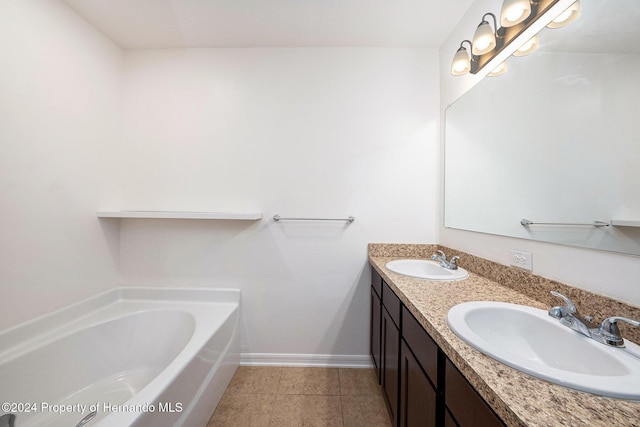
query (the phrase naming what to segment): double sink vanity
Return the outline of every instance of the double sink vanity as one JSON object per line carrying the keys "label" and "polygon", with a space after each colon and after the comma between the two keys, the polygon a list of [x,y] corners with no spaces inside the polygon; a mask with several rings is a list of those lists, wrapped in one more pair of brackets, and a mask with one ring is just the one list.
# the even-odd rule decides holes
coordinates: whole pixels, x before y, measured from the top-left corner
{"label": "double sink vanity", "polygon": [[[596,341],[602,330],[596,327],[579,331],[583,324],[580,316],[573,317],[571,303],[562,300],[566,294],[584,314],[592,314],[596,325],[613,315],[633,319],[640,319],[640,308],[616,301],[534,275],[520,269],[504,266],[466,254],[460,254],[459,268],[439,268],[443,263],[427,261],[455,251],[435,245],[403,245],[369,244],[369,257],[372,273],[371,304],[371,352],[394,426],[497,426],[604,425],[629,426],[640,425],[640,348],[633,342],[640,342],[640,329],[620,324],[625,346],[606,345]],[[560,298],[549,293],[553,290],[559,292]]]}

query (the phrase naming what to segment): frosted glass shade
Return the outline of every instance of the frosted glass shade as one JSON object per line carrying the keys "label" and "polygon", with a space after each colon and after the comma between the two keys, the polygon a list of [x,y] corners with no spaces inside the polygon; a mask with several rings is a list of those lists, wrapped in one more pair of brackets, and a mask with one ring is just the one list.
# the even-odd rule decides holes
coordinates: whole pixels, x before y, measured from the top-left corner
{"label": "frosted glass shade", "polygon": [[457,51],[453,59],[451,69],[451,74],[455,76],[463,75],[469,72],[470,68],[470,59],[466,48],[461,46]]}
{"label": "frosted glass shade", "polygon": [[491,27],[487,21],[483,21],[478,27],[474,35],[472,43],[472,53],[475,55],[482,55],[491,51],[495,48],[496,44],[496,37],[494,31]]}
{"label": "frosted glass shade", "polygon": [[535,35],[525,43],[513,53],[513,56],[525,56],[536,51],[539,45],[539,40],[537,35]]}
{"label": "frosted glass shade", "polygon": [[492,77],[498,76],[504,74],[507,70],[507,65],[506,61],[504,61],[501,63],[489,73],[488,72],[487,76]]}
{"label": "frosted glass shade", "polygon": [[580,14],[580,1],[578,0],[570,6],[564,11],[555,18],[552,22],[547,25],[547,27],[552,29],[556,28],[560,28],[565,26],[576,20]]}
{"label": "frosted glass shade", "polygon": [[500,23],[502,27],[509,27],[517,25],[527,19],[531,13],[531,4],[529,0],[504,0],[500,16]]}

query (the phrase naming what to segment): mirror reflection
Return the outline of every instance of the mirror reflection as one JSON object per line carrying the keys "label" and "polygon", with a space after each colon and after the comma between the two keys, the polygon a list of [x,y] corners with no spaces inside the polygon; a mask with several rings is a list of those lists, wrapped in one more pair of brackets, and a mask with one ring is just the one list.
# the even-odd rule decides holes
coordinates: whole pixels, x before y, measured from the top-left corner
{"label": "mirror reflection", "polygon": [[[640,255],[640,144],[637,127],[640,122],[637,105],[640,93],[640,26],[640,3],[636,0],[581,1],[581,17],[567,27],[543,30],[539,35],[539,49],[532,55],[508,58],[508,72],[498,77],[487,77],[448,108],[446,113],[445,160],[445,226],[474,231]],[[595,221],[605,222],[607,226],[592,226]],[[535,224],[522,226],[523,218]]]}

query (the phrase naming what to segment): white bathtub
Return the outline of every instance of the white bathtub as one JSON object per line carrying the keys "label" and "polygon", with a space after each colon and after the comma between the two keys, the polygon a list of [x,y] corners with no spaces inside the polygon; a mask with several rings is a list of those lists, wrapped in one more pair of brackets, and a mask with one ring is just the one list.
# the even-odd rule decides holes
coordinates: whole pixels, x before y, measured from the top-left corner
{"label": "white bathtub", "polygon": [[167,426],[204,427],[239,364],[239,307],[240,295],[239,290],[143,288],[126,287],[116,289],[54,313],[0,333],[0,416],[9,413],[16,414],[15,427],[46,426],[74,427],[93,411],[97,411],[95,417],[86,423],[86,427],[141,426]]}

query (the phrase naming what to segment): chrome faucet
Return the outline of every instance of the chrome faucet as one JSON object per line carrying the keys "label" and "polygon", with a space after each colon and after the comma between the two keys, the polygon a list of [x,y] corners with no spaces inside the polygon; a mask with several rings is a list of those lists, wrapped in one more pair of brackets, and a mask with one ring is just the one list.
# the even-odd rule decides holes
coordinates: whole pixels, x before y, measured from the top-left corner
{"label": "chrome faucet", "polygon": [[431,256],[431,260],[438,261],[446,260],[447,256],[446,255],[443,251],[439,250],[437,250],[436,253]]}
{"label": "chrome faucet", "polygon": [[619,347],[624,347],[624,340],[621,336],[619,329],[617,325],[617,321],[623,321],[636,327],[640,327],[640,322],[628,318],[617,316],[613,316],[604,320],[598,330],[597,338],[591,337],[604,344]]}
{"label": "chrome faucet", "polygon": [[551,291],[551,294],[564,300],[566,306],[557,306],[550,309],[548,314],[552,317],[559,319],[560,323],[582,334],[590,337],[589,329],[597,327],[592,322],[593,318],[589,316],[583,318],[579,313],[574,303],[567,297],[556,291]]}
{"label": "chrome faucet", "polygon": [[453,256],[449,261],[446,255],[442,250],[437,250],[436,253],[431,256],[431,260],[438,261],[440,265],[444,268],[452,270],[458,270],[457,260],[461,257],[457,256]]}
{"label": "chrome faucet", "polygon": [[551,294],[564,300],[566,306],[557,306],[550,309],[548,314],[552,317],[559,319],[560,323],[588,337],[606,345],[618,347],[624,347],[624,340],[621,336],[617,325],[617,321],[623,321],[640,328],[640,322],[623,317],[617,316],[610,317],[604,320],[599,327],[595,325],[591,316],[587,316],[583,317],[579,314],[575,305],[569,298],[555,291],[551,291]]}

